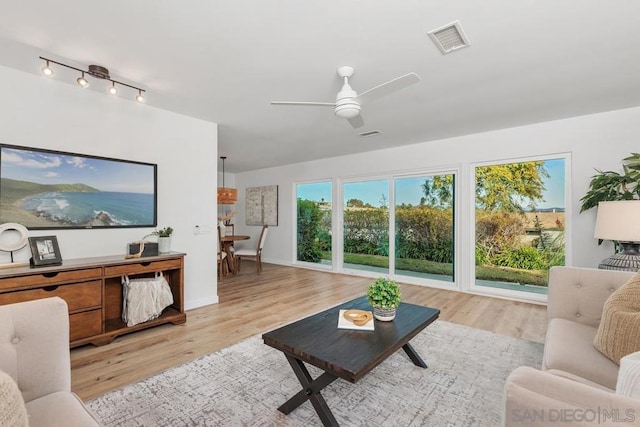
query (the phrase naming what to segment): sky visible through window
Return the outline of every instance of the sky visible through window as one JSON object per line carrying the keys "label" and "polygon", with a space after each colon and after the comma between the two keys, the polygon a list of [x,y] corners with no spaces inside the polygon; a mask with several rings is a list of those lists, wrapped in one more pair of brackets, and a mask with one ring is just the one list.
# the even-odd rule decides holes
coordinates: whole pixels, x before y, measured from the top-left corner
{"label": "sky visible through window", "polygon": [[300,184],[297,185],[297,198],[301,198],[304,199],[318,202],[320,201],[331,202],[332,186],[332,181],[326,181],[328,182],[323,182]]}
{"label": "sky visible through window", "polygon": [[[564,190],[565,184],[565,159],[553,159],[543,161],[550,176],[544,179],[545,189],[543,194],[544,200],[538,203],[538,209],[559,208],[565,208],[565,202]],[[407,204],[418,205],[423,194],[421,188],[425,176],[413,178],[403,178],[396,181],[396,204]],[[345,199],[357,198],[374,206],[379,206],[383,193],[388,201],[388,181],[384,180],[358,182],[358,196],[345,194]],[[301,184],[297,185],[297,197],[309,200],[318,201],[322,200],[331,201],[331,182],[321,182],[319,183]]]}

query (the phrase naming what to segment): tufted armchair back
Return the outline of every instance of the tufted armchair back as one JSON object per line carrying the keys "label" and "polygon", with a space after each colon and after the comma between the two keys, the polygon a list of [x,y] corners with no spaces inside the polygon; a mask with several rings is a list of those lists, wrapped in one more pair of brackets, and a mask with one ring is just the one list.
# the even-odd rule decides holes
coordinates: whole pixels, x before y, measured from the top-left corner
{"label": "tufted armchair back", "polygon": [[65,391],[70,392],[71,386],[69,340],[69,329],[68,310],[66,302],[58,297],[49,298],[7,305],[0,305],[0,370],[6,372],[16,381],[26,403],[27,402],[57,391]]}
{"label": "tufted armchair back", "polygon": [[570,267],[553,267],[549,272],[548,304],[547,311],[549,320],[556,318],[561,318],[588,325],[597,328],[601,319],[604,304],[609,296],[635,274],[633,272]]}

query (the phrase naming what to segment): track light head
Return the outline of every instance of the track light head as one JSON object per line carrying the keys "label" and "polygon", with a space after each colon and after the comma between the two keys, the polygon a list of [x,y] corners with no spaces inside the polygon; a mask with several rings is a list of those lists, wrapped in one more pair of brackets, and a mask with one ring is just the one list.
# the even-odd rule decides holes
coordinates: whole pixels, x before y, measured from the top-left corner
{"label": "track light head", "polygon": [[44,75],[48,77],[52,77],[54,73],[52,68],[50,68],[50,66],[49,61],[46,61],[46,65],[41,70]]}
{"label": "track light head", "polygon": [[143,95],[141,90],[139,90],[139,94],[135,97],[136,101],[143,103],[145,102],[145,99]]}
{"label": "track light head", "polygon": [[113,95],[116,95],[118,92],[117,88],[115,86],[115,82],[112,82],[112,86],[109,89],[109,93]]}
{"label": "track light head", "polygon": [[88,80],[85,79],[85,75],[83,71],[81,77],[78,77],[76,81],[77,81],[78,84],[84,88],[90,87],[89,86],[89,84]]}

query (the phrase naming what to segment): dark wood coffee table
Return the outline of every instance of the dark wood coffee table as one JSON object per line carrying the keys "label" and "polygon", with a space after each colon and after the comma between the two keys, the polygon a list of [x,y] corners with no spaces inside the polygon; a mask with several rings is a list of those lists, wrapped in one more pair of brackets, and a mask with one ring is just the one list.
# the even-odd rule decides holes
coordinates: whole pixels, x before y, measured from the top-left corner
{"label": "dark wood coffee table", "polygon": [[[411,339],[439,317],[440,310],[406,303],[400,303],[394,321],[388,322],[375,321],[375,331],[366,331],[337,329],[339,309],[352,309],[372,310],[364,296],[263,334],[264,343],[283,352],[302,386],[301,390],[277,409],[286,415],[309,399],[325,426],[337,426],[338,423],[320,392],[338,378],[354,383],[402,347],[414,364],[423,368],[428,367],[409,343]],[[325,372],[317,378],[313,379],[303,362],[316,366]]]}

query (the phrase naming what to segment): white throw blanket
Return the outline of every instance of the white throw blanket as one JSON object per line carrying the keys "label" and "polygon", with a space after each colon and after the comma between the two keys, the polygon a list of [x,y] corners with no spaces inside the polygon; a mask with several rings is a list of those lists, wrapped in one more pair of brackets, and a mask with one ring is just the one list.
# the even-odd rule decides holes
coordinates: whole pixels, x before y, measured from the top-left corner
{"label": "white throw blanket", "polygon": [[127,275],[122,277],[123,291],[123,307],[122,316],[123,320],[129,327],[159,317],[163,310],[174,302],[171,290],[167,281],[163,276],[161,272],[157,272],[155,278],[149,278],[129,279]]}

